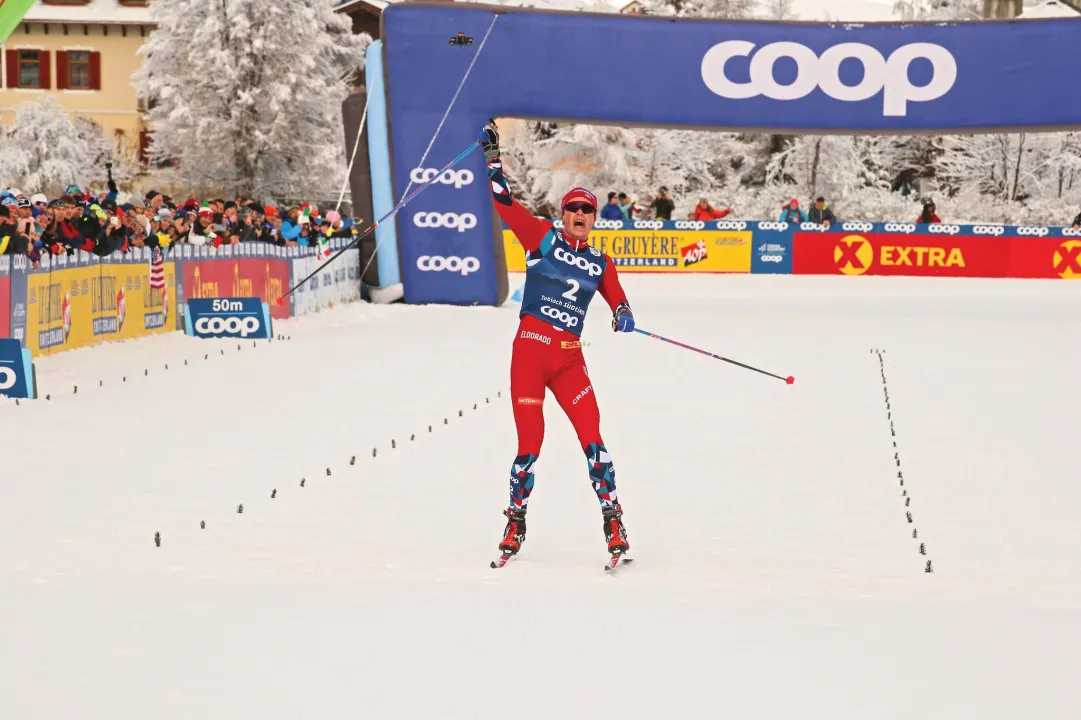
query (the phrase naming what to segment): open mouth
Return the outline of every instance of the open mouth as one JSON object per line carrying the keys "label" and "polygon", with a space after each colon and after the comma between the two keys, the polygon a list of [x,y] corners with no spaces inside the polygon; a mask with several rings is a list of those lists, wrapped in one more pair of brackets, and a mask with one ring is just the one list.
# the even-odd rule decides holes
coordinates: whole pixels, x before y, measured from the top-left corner
{"label": "open mouth", "polygon": [[584,228],[585,222],[581,219],[574,219],[573,222],[573,227],[578,228]]}

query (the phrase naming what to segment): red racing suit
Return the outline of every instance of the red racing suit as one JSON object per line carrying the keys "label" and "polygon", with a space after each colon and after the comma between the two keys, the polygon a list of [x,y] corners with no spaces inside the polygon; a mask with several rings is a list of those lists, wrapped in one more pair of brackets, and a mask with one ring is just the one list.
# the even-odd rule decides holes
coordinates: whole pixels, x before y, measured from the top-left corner
{"label": "red racing suit", "polygon": [[532,466],[539,455],[544,435],[543,403],[549,389],[570,420],[589,462],[590,474],[602,507],[616,504],[614,469],[601,439],[599,410],[581,347],[580,334],[588,303],[595,291],[605,299],[613,311],[627,301],[611,257],[567,237],[547,221],[535,217],[505,192],[495,204],[498,213],[520,242],[527,255],[527,271],[520,322],[513,345],[511,368],[511,394],[518,439],[518,452],[511,474],[511,509],[524,510],[533,484]]}

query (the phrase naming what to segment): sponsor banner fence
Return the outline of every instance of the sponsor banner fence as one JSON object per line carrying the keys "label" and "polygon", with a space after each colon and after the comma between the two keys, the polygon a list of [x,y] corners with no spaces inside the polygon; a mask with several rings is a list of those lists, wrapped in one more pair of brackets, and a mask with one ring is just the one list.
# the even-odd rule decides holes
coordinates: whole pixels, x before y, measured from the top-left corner
{"label": "sponsor banner fence", "polygon": [[[360,262],[359,249],[349,249],[337,260],[314,276],[306,283],[298,288],[293,297],[296,316],[319,312],[342,303],[360,300]],[[325,260],[312,256],[291,260],[294,282],[298,282],[315,271]]]}
{"label": "sponsor banner fence", "polygon": [[[165,288],[150,288],[150,250],[137,248],[126,254],[104,258],[79,251],[70,256],[44,258],[34,269],[24,256],[0,256],[0,336],[17,339],[36,356],[112,340],[129,339],[183,328],[184,303],[190,298],[256,297],[267,303],[274,319],[282,319],[360,297],[359,252],[354,249],[342,254],[319,279],[328,283],[312,301],[296,306],[298,293],[282,307],[276,302],[295,281],[303,278],[320,264],[315,249],[279,248],[255,242],[217,249],[180,244],[165,256]],[[329,245],[331,252],[342,249],[349,240],[333,239]]]}
{"label": "sponsor banner fence", "polygon": [[1002,238],[983,238],[971,236],[899,235],[882,235],[870,233],[813,233],[795,232],[794,237],[794,274],[894,275],[968,277],[1006,277],[1010,241]]}
{"label": "sponsor banner fence", "polygon": [[[301,255],[300,248],[279,248],[261,243],[244,243],[236,246],[223,246],[217,249],[200,246],[183,245],[179,248],[178,259],[182,265],[182,302],[194,298],[257,297],[270,306],[273,319],[284,319],[294,316],[292,303],[279,306],[277,301],[292,284],[292,269],[290,259]],[[306,254],[315,252],[309,249]]]}
{"label": "sponsor banner fence", "polygon": [[[610,255],[619,272],[647,272],[750,273],[752,261],[752,232],[745,228],[754,223],[733,223],[733,229],[718,229],[715,222],[709,230],[676,229],[671,223],[655,223],[658,227],[652,227],[640,220],[637,228],[629,222],[627,229],[606,227],[605,221],[599,221],[590,236],[590,245]],[[526,270],[524,250],[511,231],[503,230],[508,271],[522,271]]]}
{"label": "sponsor banner fence", "polygon": [[826,229],[803,224],[793,233],[794,255],[793,273],[801,274],[892,275],[960,277],[1073,279],[1081,276],[1081,232],[1070,227],[938,224],[845,222]]}
{"label": "sponsor banner fence", "polygon": [[149,284],[149,254],[139,249],[120,261],[105,260],[81,251],[72,256],[43,259],[39,267],[27,273],[25,346],[35,355],[80,347],[108,340],[132,339],[173,329],[176,321],[170,326],[169,320],[176,317],[175,295],[176,275],[175,262],[164,263],[166,288],[152,289]]}

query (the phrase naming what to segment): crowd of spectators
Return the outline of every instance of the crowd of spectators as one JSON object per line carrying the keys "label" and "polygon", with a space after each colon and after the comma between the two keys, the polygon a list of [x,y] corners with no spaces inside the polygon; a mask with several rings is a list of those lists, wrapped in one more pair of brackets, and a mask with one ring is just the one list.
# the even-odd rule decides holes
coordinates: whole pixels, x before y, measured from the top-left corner
{"label": "crowd of spectators", "polygon": [[318,208],[309,204],[281,208],[257,203],[250,198],[210,199],[200,201],[194,197],[179,201],[152,190],[144,197],[121,194],[110,176],[108,191],[94,194],[72,185],[60,196],[51,199],[40,193],[27,196],[15,186],[0,191],[0,255],[25,254],[35,265],[42,257],[86,251],[102,257],[140,247],[167,249],[178,243],[215,247],[251,242],[260,242],[283,247],[314,247],[333,237],[355,237],[361,218],[343,217],[333,210],[321,215]]}

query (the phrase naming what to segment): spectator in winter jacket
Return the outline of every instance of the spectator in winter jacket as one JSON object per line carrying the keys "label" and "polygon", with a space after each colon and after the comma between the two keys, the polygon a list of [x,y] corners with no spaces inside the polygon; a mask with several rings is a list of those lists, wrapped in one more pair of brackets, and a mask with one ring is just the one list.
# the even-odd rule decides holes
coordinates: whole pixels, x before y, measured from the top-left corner
{"label": "spectator in winter jacket", "polygon": [[923,205],[923,209],[916,223],[924,224],[933,223],[940,223],[941,221],[935,212],[936,206],[932,200],[926,200]]}
{"label": "spectator in winter jacket", "polygon": [[17,223],[11,213],[9,204],[0,204],[0,255],[8,255],[25,254],[29,246],[29,238],[17,232]]}
{"label": "spectator in winter jacket", "polygon": [[608,201],[601,210],[600,217],[607,220],[623,220],[623,215],[617,200],[617,193],[613,192],[608,192]]}
{"label": "spectator in winter jacket", "polygon": [[783,207],[779,216],[779,221],[794,224],[799,224],[804,222],[808,219],[806,215],[799,206],[798,199],[794,198]]}
{"label": "spectator in winter jacket", "polygon": [[1081,229],[1081,212],[1073,219],[1073,229],[1076,230]]}
{"label": "spectator in winter jacket", "polygon": [[654,211],[656,219],[661,220],[670,220],[675,207],[667,188],[663,186],[659,188],[658,196],[652,202],[650,206]]}
{"label": "spectator in winter jacket", "polygon": [[828,229],[832,223],[839,222],[827,204],[823,196],[819,196],[808,213],[808,220],[812,223],[822,225]]}
{"label": "spectator in winter jacket", "polygon": [[300,215],[300,211],[298,207],[292,207],[287,212],[287,216],[282,219],[279,233],[286,246],[295,247],[299,245],[301,237],[302,229],[298,220]]}
{"label": "spectator in winter jacket", "polygon": [[634,213],[640,213],[641,211],[635,207],[634,201],[625,194],[627,193],[618,193],[618,204],[622,215],[622,219],[627,220],[633,220]]}
{"label": "spectator in winter jacket", "polygon": [[730,207],[723,210],[718,210],[712,207],[706,198],[700,198],[699,202],[696,206],[692,216],[693,220],[705,221],[723,218],[729,214],[731,210]]}

